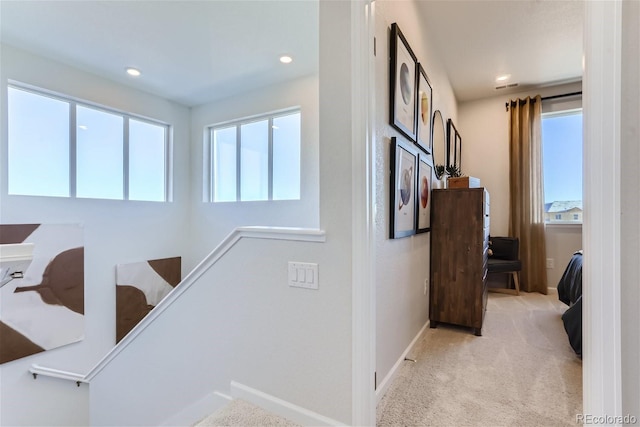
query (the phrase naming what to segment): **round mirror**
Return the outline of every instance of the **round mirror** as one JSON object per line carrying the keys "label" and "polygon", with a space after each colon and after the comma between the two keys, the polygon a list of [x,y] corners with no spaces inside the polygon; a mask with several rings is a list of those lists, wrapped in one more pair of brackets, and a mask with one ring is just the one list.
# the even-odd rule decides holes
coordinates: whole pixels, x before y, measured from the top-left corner
{"label": "round mirror", "polygon": [[434,169],[435,169],[437,178],[440,179],[443,174],[443,171],[439,171],[439,166],[446,167],[447,146],[444,122],[440,111],[436,110],[433,115],[433,137],[432,135],[433,147],[432,149],[433,153]]}

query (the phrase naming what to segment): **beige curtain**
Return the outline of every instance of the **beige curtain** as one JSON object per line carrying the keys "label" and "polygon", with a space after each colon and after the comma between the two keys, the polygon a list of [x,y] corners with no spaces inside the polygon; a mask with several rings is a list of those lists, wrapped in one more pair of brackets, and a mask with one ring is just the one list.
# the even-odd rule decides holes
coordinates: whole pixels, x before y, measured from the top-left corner
{"label": "beige curtain", "polygon": [[524,100],[519,99],[510,102],[510,200],[509,235],[520,239],[520,258],[522,262],[522,270],[520,274],[520,287],[525,291],[547,294],[548,290],[546,271],[546,254],[544,224],[544,212],[541,129],[541,98],[538,94],[534,99],[528,97]]}

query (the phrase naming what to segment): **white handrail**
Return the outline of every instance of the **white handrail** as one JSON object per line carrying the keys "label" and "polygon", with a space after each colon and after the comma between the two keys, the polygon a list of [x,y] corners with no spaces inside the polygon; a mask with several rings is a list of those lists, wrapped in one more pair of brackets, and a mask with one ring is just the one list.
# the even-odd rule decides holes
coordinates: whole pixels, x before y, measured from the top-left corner
{"label": "white handrail", "polygon": [[312,242],[326,242],[326,234],[324,230],[290,227],[245,226],[236,228],[205,258],[147,315],[92,368],[86,375],[59,370],[38,365],[33,365],[28,371],[35,376],[40,375],[69,380],[79,383],[88,383],[144,330],[185,292],[210,268],[226,253],[242,239],[247,238]]}
{"label": "white handrail", "polygon": [[81,374],[77,373],[50,368],[45,367],[35,364],[33,364],[29,370],[29,371],[34,377],[35,380],[39,374],[40,375],[57,378],[68,380],[76,382],[78,386],[82,383],[89,383],[86,379],[86,375]]}

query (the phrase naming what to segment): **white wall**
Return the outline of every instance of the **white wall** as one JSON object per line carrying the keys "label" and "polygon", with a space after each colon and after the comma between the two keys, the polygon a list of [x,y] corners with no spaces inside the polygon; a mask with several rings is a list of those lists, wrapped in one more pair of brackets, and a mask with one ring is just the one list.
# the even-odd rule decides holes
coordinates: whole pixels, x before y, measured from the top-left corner
{"label": "white wall", "polygon": [[6,115],[2,115],[1,151],[0,223],[81,223],[84,227],[85,259],[85,339],[80,342],[0,365],[0,425],[88,425],[88,399],[86,386],[77,388],[75,384],[40,378],[34,382],[27,369],[34,363],[69,371],[86,373],[115,343],[115,265],[120,263],[183,255],[186,242],[183,227],[187,220],[189,193],[189,110],[185,107],[136,90],[113,83],[71,67],[2,45],[1,58],[1,110],[6,111],[7,96],[6,87],[7,79],[12,79],[103,105],[160,120],[173,125],[173,152],[175,169],[174,186],[174,203],[156,203],[38,197],[7,196],[7,130]]}
{"label": "white wall", "polygon": [[424,281],[429,278],[430,232],[400,239],[389,239],[390,147],[391,136],[401,137],[398,131],[389,125],[389,40],[391,23],[397,23],[418,59],[423,65],[433,87],[433,110],[441,110],[444,121],[451,117],[456,123],[457,113],[456,100],[446,74],[441,64],[435,47],[430,43],[429,30],[422,24],[416,3],[412,1],[376,1],[376,36],[377,54],[375,59],[376,89],[376,219],[375,227],[376,255],[376,364],[378,387],[391,372],[392,368],[428,320],[429,294],[424,292]]}
{"label": "white wall", "polygon": [[[350,302],[343,295],[348,287],[333,279],[331,272],[331,250],[322,243],[279,241],[260,239],[242,239],[138,336],[92,379],[90,401],[91,425],[120,426],[161,425],[176,413],[216,391],[230,394],[230,381],[236,381],[317,413],[348,423],[350,412],[350,339],[349,318]],[[291,259],[319,263],[320,290],[311,290],[289,287],[287,281],[287,262]]]}
{"label": "white wall", "polygon": [[350,425],[352,414],[352,297],[352,172],[352,145],[361,141],[352,141],[351,115],[352,95],[351,68],[351,2],[320,1],[319,90],[319,124],[320,228],[327,232],[327,240],[323,247],[323,262],[320,266],[320,286],[329,286],[334,298],[325,308],[330,316],[335,319],[335,327],[325,329],[326,336],[337,334],[336,346],[325,348],[327,354],[334,353],[335,367],[334,389],[324,389],[327,394],[333,394],[332,399],[336,407],[329,416]]}
{"label": "white wall", "polygon": [[640,3],[635,1],[625,1],[622,6],[622,60],[621,91],[622,96],[621,123],[621,166],[622,170],[621,193],[621,298],[622,395],[622,414],[631,414],[640,419],[640,365],[638,357],[640,353],[640,293],[638,285],[640,274],[640,199],[638,191],[640,187],[640,173],[638,167],[640,160],[640,86],[638,78],[640,74]]}
{"label": "white wall", "polygon": [[[191,124],[191,195],[192,199],[190,253],[191,257],[188,264],[192,267],[211,251],[224,237],[236,227],[257,225],[264,226],[285,226],[318,228],[319,222],[319,174],[318,79],[315,75],[201,106],[192,109]],[[280,201],[219,203],[203,202],[203,147],[207,138],[204,131],[207,126],[223,122],[262,114],[297,106],[301,107],[301,199],[296,201]]]}

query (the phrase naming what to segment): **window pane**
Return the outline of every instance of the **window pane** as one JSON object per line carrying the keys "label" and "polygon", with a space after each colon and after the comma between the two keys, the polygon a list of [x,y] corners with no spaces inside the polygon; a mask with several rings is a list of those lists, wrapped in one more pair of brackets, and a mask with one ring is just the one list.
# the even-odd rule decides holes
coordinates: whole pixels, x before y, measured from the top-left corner
{"label": "window pane", "polygon": [[42,196],[56,196],[69,197],[69,103],[10,87],[8,87],[8,193],[13,194]]}
{"label": "window pane", "polygon": [[129,200],[165,201],[165,179],[166,161],[165,157],[166,127],[130,119],[129,124]]}
{"label": "window pane", "polygon": [[567,113],[543,115],[542,126],[544,187],[545,197],[545,215],[546,221],[582,221],[582,111],[575,111]]}
{"label": "window pane", "polygon": [[243,125],[241,125],[241,200],[245,201],[260,200],[268,200],[268,120],[264,120]]}
{"label": "window pane", "polygon": [[237,186],[236,163],[236,126],[226,128],[213,130],[213,180],[212,184],[213,188],[213,199],[215,202],[236,201]]}
{"label": "window pane", "polygon": [[273,119],[273,200],[287,200],[300,199],[300,113],[296,113],[290,115],[279,117]]}
{"label": "window pane", "polygon": [[123,199],[123,118],[109,113],[77,105],[77,184],[76,196],[84,198]]}

